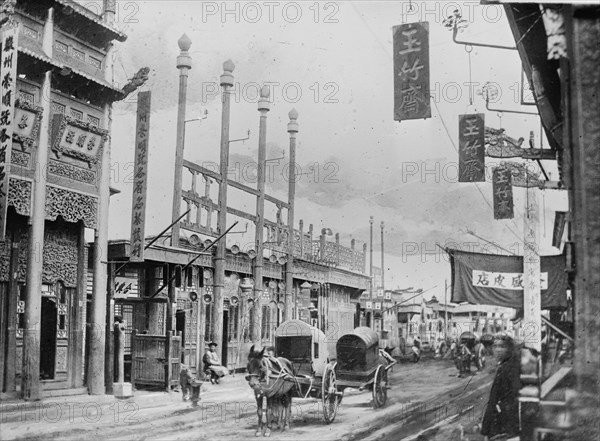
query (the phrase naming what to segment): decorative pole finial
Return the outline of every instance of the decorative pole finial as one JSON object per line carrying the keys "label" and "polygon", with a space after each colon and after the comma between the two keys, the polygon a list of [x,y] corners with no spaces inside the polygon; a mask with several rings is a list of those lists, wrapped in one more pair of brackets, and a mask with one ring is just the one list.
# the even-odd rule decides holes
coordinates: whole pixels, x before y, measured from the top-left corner
{"label": "decorative pole finial", "polygon": [[187,52],[190,48],[192,43],[188,36],[184,33],[179,39],[178,41],[178,45],[181,51],[183,52]]}
{"label": "decorative pole finial", "polygon": [[260,90],[260,98],[258,102],[258,110],[261,111],[269,111],[270,109],[270,103],[269,99],[270,95],[270,89],[267,85],[263,85],[263,86]]}
{"label": "decorative pole finial", "polygon": [[220,86],[228,86],[233,87],[233,78],[234,78],[232,73],[235,69],[235,65],[231,59],[227,59],[223,64],[223,73],[220,78]]}
{"label": "decorative pole finial", "polygon": [[191,57],[188,52],[191,46],[192,42],[186,34],[183,34],[178,41],[178,45],[181,52],[177,58],[177,63],[176,65],[177,69],[181,69],[183,74],[187,75],[186,69],[190,70],[192,66],[191,61]]}
{"label": "decorative pole finial", "polygon": [[288,124],[287,129],[288,133],[297,133],[299,130],[299,125],[297,121],[299,115],[297,110],[294,107],[293,109],[289,111],[288,116],[290,120]]}

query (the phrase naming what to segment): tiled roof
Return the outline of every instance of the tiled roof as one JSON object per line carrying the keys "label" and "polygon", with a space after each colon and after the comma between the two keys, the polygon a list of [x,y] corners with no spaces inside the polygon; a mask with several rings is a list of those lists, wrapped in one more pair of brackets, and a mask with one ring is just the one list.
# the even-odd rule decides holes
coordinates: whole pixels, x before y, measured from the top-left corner
{"label": "tiled roof", "polygon": [[27,48],[19,45],[18,52],[26,54],[32,57],[45,62],[51,65],[60,69],[66,68],[70,69],[73,73],[82,77],[86,79],[94,82],[102,86],[120,94],[123,94],[122,90],[101,79],[92,76],[86,73],[71,66],[61,64],[45,55]]}
{"label": "tiled roof", "polygon": [[106,29],[108,31],[112,33],[115,39],[122,42],[126,40],[127,36],[123,33],[114,28],[106,23],[102,21],[102,18],[87,8],[79,4],[72,0],[54,0],[58,3],[62,5],[71,9],[78,14],[99,25]]}

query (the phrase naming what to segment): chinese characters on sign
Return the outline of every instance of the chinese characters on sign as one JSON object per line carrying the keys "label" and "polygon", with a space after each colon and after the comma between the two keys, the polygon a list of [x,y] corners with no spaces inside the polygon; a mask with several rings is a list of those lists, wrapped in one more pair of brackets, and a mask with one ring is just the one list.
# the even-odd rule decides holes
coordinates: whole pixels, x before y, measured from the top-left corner
{"label": "chinese characters on sign", "polygon": [[6,225],[8,197],[9,173],[9,165],[11,158],[14,112],[14,105],[16,90],[17,56],[17,47],[18,27],[12,27],[4,30],[1,35],[1,50],[0,61],[1,75],[0,92],[1,96],[0,111],[0,241],[4,241]]}
{"label": "chinese characters on sign", "polygon": [[484,134],[484,114],[468,114],[466,115],[459,115],[459,182],[485,182],[485,157]]}
{"label": "chinese characters on sign", "polygon": [[510,168],[505,167],[496,167],[493,171],[493,191],[494,213],[494,219],[511,219],[514,217],[513,208],[512,177]]}
{"label": "chinese characters on sign", "polygon": [[540,284],[541,260],[538,247],[539,239],[539,207],[537,197],[537,192],[535,188],[527,187],[527,201],[526,212],[524,218],[524,253],[523,259],[524,285],[524,325],[521,329],[524,342],[536,350],[541,351],[541,289],[544,289]]}
{"label": "chinese characters on sign", "polygon": [[[494,272],[479,270],[472,270],[472,282],[473,286],[479,287],[500,289],[513,290],[523,290],[525,286],[524,275],[523,273],[514,273]],[[546,290],[548,287],[548,272],[540,273],[540,285],[541,289]]]}
{"label": "chinese characters on sign", "polygon": [[412,119],[431,118],[430,100],[429,45],[429,23],[425,22],[404,24],[393,27],[394,71],[394,120],[399,121]]}
{"label": "chinese characters on sign", "polygon": [[146,200],[147,178],[148,146],[151,99],[151,92],[147,91],[143,91],[138,94],[135,154],[134,167],[134,180],[132,202],[131,241],[130,261],[135,262],[140,262],[144,261],[145,210]]}
{"label": "chinese characters on sign", "polygon": [[103,146],[108,133],[106,130],[101,129],[79,120],[60,114],[53,115],[52,145],[52,149],[59,158],[63,154],[79,160],[87,162],[89,168],[94,168],[100,159]]}

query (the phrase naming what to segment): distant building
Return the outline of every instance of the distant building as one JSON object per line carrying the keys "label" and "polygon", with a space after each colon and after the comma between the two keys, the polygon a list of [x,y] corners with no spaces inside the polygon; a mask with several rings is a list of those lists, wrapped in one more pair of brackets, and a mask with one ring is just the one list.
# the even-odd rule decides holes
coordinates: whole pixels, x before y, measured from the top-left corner
{"label": "distant building", "polygon": [[[445,337],[458,339],[463,332],[473,332],[479,336],[504,332],[511,333],[513,328],[511,319],[515,318],[515,309],[486,305],[458,304],[450,303],[446,304],[440,303],[434,295],[431,300],[425,302],[418,298],[406,301],[410,296],[404,292],[396,290],[386,290],[384,297],[391,297],[392,305],[384,314],[384,331],[382,335],[382,344],[398,348],[401,352],[411,346],[416,336],[426,345],[436,346],[437,342]],[[447,332],[444,325],[447,316]]]}

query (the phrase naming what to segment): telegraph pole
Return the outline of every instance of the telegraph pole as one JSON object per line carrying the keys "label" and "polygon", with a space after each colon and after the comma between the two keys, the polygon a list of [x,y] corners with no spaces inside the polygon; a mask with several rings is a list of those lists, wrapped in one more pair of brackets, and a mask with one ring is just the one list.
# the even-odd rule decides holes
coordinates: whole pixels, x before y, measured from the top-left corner
{"label": "telegraph pole", "polygon": [[[227,226],[227,199],[228,181],[229,145],[230,107],[230,89],[233,85],[233,77],[232,73],[235,67],[234,63],[230,59],[223,63],[223,73],[220,78],[220,84],[222,88],[222,114],[221,129],[220,152],[220,173],[221,181],[219,186],[218,201],[218,219],[217,226],[219,234],[225,233]],[[215,269],[213,291],[214,297],[213,340],[222,347],[222,357],[227,354],[227,349],[223,343],[223,294],[225,274],[226,238],[224,238],[217,243],[215,252],[214,265]]]}
{"label": "telegraph pole", "polygon": [[[374,219],[372,215],[369,220],[370,226],[370,298],[371,304],[373,307],[373,291],[374,287],[373,272],[373,227]],[[374,313],[372,308],[368,313],[370,318],[369,322],[371,329],[375,329],[374,320]]]}
{"label": "telegraph pole", "polygon": [[264,291],[263,280],[264,242],[264,211],[265,189],[266,147],[267,113],[270,109],[270,105],[269,101],[270,91],[268,86],[263,86],[260,91],[260,98],[258,104],[258,111],[260,112],[259,133],[258,159],[257,176],[257,187],[258,193],[256,210],[257,214],[256,231],[255,231],[257,254],[255,261],[255,283],[254,287],[255,297],[255,319],[256,331],[253,335],[253,342],[260,345],[262,337],[261,333],[262,327],[262,299]]}
{"label": "telegraph pole", "polygon": [[381,225],[380,223],[381,229],[381,259],[382,275],[381,284],[382,290],[385,296],[385,285],[384,281],[385,277],[384,276],[385,272],[384,261],[384,221],[381,221]]}
{"label": "telegraph pole", "polygon": [[444,311],[445,315],[444,324],[444,339],[447,340],[447,332],[448,326],[447,322],[448,318],[447,313],[447,288],[448,290],[447,280],[445,280],[445,288],[444,295],[445,293],[444,300]]}
{"label": "telegraph pole", "polygon": [[294,296],[293,279],[294,239],[294,216],[295,190],[296,172],[295,174],[296,137],[299,130],[299,126],[297,122],[298,114],[297,109],[293,109],[287,114],[290,120],[287,127],[290,140],[290,152],[288,181],[288,258],[286,266],[286,281],[285,310],[284,321],[296,317],[296,304]]}

